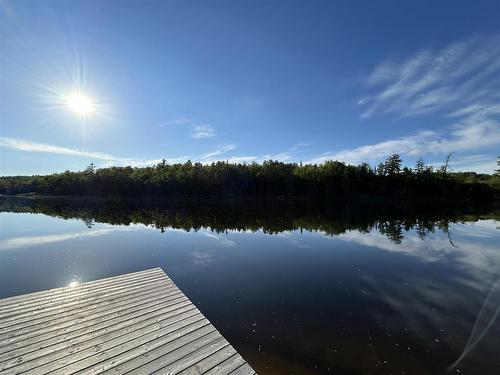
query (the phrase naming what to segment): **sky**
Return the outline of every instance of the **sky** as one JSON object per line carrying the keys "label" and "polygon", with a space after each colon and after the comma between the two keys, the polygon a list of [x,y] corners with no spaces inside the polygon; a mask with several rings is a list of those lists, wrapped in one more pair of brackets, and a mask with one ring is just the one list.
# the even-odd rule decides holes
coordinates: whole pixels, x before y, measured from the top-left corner
{"label": "sky", "polygon": [[[500,0],[448,1],[319,1],[201,0],[197,1],[151,0],[0,1],[0,175],[41,174],[83,169],[92,162],[98,167],[118,165],[147,166],[165,159],[170,163],[192,160],[207,163],[218,160],[247,163],[269,159],[291,162],[318,163],[332,159],[354,164],[366,162],[374,166],[393,153],[399,153],[409,168],[421,157],[429,165],[441,166],[451,151],[450,169],[493,173],[500,147]],[[68,107],[68,98],[77,91],[92,102],[92,112],[84,116]]]}

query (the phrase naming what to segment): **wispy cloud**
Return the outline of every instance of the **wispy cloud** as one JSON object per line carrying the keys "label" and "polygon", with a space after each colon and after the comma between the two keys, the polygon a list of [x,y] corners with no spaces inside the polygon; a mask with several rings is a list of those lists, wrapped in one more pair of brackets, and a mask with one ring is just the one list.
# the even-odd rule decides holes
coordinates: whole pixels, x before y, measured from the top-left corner
{"label": "wispy cloud", "polygon": [[303,236],[295,231],[284,231],[277,234],[275,235],[288,241],[294,247],[304,249],[312,248],[312,245],[309,237]]}
{"label": "wispy cloud", "polygon": [[302,143],[302,142],[294,145],[284,152],[272,154],[272,153],[257,155],[243,155],[233,156],[227,159],[231,162],[236,163],[241,163],[262,162],[268,160],[276,160],[284,162],[297,162],[299,158],[305,151],[310,145],[309,143]]}
{"label": "wispy cloud", "polygon": [[39,236],[29,236],[12,238],[0,241],[0,250],[9,250],[18,248],[52,243],[78,239],[82,238],[97,237],[112,233],[118,230],[127,230],[127,228],[119,227],[114,228],[107,228],[94,230],[90,230],[85,232],[79,232],[59,234]]}
{"label": "wispy cloud", "polygon": [[453,245],[449,242],[449,238],[442,233],[429,236],[423,241],[412,231],[405,233],[405,237],[400,244],[396,244],[378,231],[372,231],[368,233],[360,233],[356,231],[349,231],[336,237],[342,240],[352,242],[366,246],[375,247],[387,251],[404,254],[418,258],[427,262],[449,261],[453,254],[453,262],[463,270],[476,273],[481,278],[489,279],[498,277],[498,265],[500,261],[500,254],[497,246],[486,244],[479,245],[473,238],[479,236],[483,237],[488,236],[499,237],[495,230],[499,223],[494,220],[486,220],[471,224],[454,224],[450,229],[454,234]]}
{"label": "wispy cloud", "polygon": [[236,149],[236,145],[234,144],[231,144],[223,146],[222,147],[213,151],[209,152],[205,154],[200,157],[201,162],[205,163],[209,163],[213,161],[220,160],[220,156],[227,154],[227,153]]}
{"label": "wispy cloud", "polygon": [[212,232],[208,230],[201,230],[196,233],[198,233],[207,237],[214,240],[218,241],[222,246],[227,247],[233,247],[237,244],[234,241],[229,239],[227,235],[221,234],[215,234]]}
{"label": "wispy cloud", "polygon": [[491,157],[491,155],[483,154],[474,154],[451,159],[449,166],[451,170],[466,171],[474,171],[478,173],[490,173],[497,168],[496,159]]}
{"label": "wispy cloud", "polygon": [[284,152],[274,154],[246,155],[233,155],[229,153],[237,149],[237,144],[226,144],[203,154],[151,159],[142,158],[120,157],[104,153],[39,143],[26,140],[4,137],[0,137],[0,148],[5,148],[18,151],[45,153],[59,155],[63,155],[87,158],[91,162],[96,163],[98,167],[122,166],[144,167],[156,165],[165,159],[167,163],[172,164],[185,162],[189,160],[202,163],[207,164],[221,160],[227,160],[233,163],[241,163],[262,162],[266,160],[293,161],[297,161],[298,156],[310,145],[306,143],[297,143]]}
{"label": "wispy cloud", "polygon": [[204,251],[192,251],[191,254],[192,260],[195,265],[202,266],[206,266],[212,263],[215,259],[215,254],[212,250],[212,252]]}
{"label": "wispy cloud", "polygon": [[[474,224],[455,224],[451,227],[454,245],[451,244],[447,234],[438,232],[430,234],[423,240],[413,231],[406,232],[402,244],[396,244],[377,231],[366,233],[348,232],[332,239],[338,239],[385,251],[403,255],[428,264],[429,269],[446,265],[446,276],[433,277],[429,274],[404,274],[402,279],[383,279],[361,269],[360,276],[362,292],[385,303],[384,308],[391,307],[396,315],[391,315],[391,319],[381,319],[380,324],[387,329],[393,327],[395,320],[402,324],[415,334],[430,337],[441,330],[447,330],[441,319],[436,319],[436,310],[444,310],[457,307],[467,313],[466,318],[453,320],[453,328],[466,332],[471,328],[471,316],[479,315],[473,330],[478,341],[488,332],[488,338],[484,337],[491,344],[498,336],[498,325],[494,324],[499,312],[498,268],[499,256],[498,248],[487,243],[479,245],[472,235],[477,232],[477,224],[481,225],[479,235],[487,232],[493,238],[498,237],[495,228],[499,223],[492,221],[480,221]],[[379,319],[380,311],[376,309],[371,313]],[[478,309],[482,302],[483,307],[478,315]],[[491,298],[493,290],[496,298]],[[468,342],[467,349],[471,347]]]}
{"label": "wispy cloud", "polygon": [[195,125],[192,130],[191,137],[195,139],[202,139],[211,138],[215,137],[216,134],[215,129],[208,125]]}
{"label": "wispy cloud", "polygon": [[[158,164],[163,159],[145,159],[137,158],[119,157],[104,153],[71,148],[39,143],[21,139],[4,137],[0,137],[0,148],[5,148],[18,151],[53,154],[88,158],[93,161],[101,161],[100,166],[127,165],[140,167]],[[183,162],[188,160],[189,156],[181,156],[165,160],[170,163]]]}
{"label": "wispy cloud", "polygon": [[153,166],[158,164],[165,160],[168,164],[183,163],[191,159],[191,156],[179,156],[177,157],[173,157],[169,158],[167,157],[159,159],[151,159],[129,158],[118,158],[110,160],[104,162],[99,165],[100,167],[123,166],[142,167]]}
{"label": "wispy cloud", "polygon": [[158,127],[165,128],[176,126],[188,126],[191,130],[190,136],[194,139],[205,139],[214,138],[216,135],[216,131],[213,126],[204,123],[200,123],[185,117],[181,117],[170,121],[164,122],[157,124]]}
{"label": "wispy cloud", "polygon": [[452,44],[438,51],[425,50],[418,52],[406,61],[401,63],[393,62],[385,62],[376,67],[366,82],[372,92],[362,100],[361,104],[364,108],[362,116],[366,118],[381,113],[393,113],[404,117],[409,116],[423,115],[440,112],[447,112],[479,103],[490,104],[498,101],[500,97],[500,36],[496,36],[486,39],[472,38]]}
{"label": "wispy cloud", "polygon": [[5,137],[0,137],[0,147],[14,150],[30,152],[36,152],[83,157],[88,157],[93,159],[106,160],[115,159],[111,155],[99,152],[94,152],[51,145],[33,142],[25,140]]}
{"label": "wispy cloud", "polygon": [[[399,118],[432,115],[440,116],[445,120],[454,120],[453,124],[444,128],[420,131],[402,137],[389,139],[379,142],[334,152],[326,152],[310,159],[309,162],[317,163],[332,159],[353,163],[377,161],[392,153],[397,153],[414,157],[429,155],[441,155],[451,152],[471,152],[500,145],[500,36],[487,39],[472,38],[449,45],[439,51],[423,50],[404,62],[387,61],[376,67],[366,80],[366,85],[371,93],[360,100],[358,104],[362,110],[361,118],[367,118],[382,114],[396,114]],[[471,167],[477,171],[492,173],[495,164],[485,160],[482,164],[475,163],[475,165],[455,163],[455,168],[460,169]]]}
{"label": "wispy cloud", "polygon": [[232,144],[224,145],[219,148],[204,154],[199,155],[179,156],[168,158],[147,159],[143,158],[119,157],[104,153],[39,143],[20,139],[4,137],[0,137],[0,148],[5,148],[17,151],[54,154],[57,155],[63,155],[87,158],[94,162],[98,161],[98,167],[123,166],[130,166],[139,167],[155,165],[165,160],[168,164],[181,163],[189,160],[196,161],[206,164],[223,159],[229,159],[227,153],[236,149],[236,145]]}
{"label": "wispy cloud", "polygon": [[266,160],[276,160],[284,162],[289,161],[287,162],[297,161],[298,157],[304,152],[309,145],[308,143],[297,143],[284,152],[272,154],[272,153],[256,155],[233,155],[228,153],[237,149],[236,144],[230,144],[222,146],[220,148],[194,158],[193,160],[206,164],[220,160],[226,160],[233,163],[243,163],[262,162]]}
{"label": "wispy cloud", "polygon": [[[368,162],[381,159],[392,153],[397,153],[417,157],[424,155],[441,155],[451,152],[468,152],[494,146],[500,144],[500,123],[491,116],[493,113],[500,114],[500,105],[487,109],[488,114],[477,112],[469,116],[460,122],[447,129],[441,130],[431,130],[421,131],[411,135],[345,150],[337,152],[327,152],[312,158],[307,162],[318,163],[331,159],[344,161],[350,163]],[[488,172],[494,169],[492,165]]]}

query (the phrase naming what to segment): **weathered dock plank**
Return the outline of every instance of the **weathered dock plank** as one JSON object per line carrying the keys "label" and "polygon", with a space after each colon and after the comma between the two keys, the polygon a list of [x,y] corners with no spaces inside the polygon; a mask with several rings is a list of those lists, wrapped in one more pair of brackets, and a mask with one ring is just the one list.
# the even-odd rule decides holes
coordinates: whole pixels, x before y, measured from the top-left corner
{"label": "weathered dock plank", "polygon": [[255,374],[255,372],[160,268],[148,270],[85,283],[72,287],[64,287],[7,298],[0,301],[0,371],[1,375],[18,374],[97,374],[101,373],[118,374],[178,374]]}

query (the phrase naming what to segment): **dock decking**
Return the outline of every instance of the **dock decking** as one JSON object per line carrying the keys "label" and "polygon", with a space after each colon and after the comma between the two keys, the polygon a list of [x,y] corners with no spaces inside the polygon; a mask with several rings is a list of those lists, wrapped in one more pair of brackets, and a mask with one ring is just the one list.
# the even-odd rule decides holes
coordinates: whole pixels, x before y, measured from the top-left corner
{"label": "dock decking", "polygon": [[85,283],[72,287],[66,287],[12,297],[0,300],[0,374],[110,374],[255,374],[254,371],[195,306],[175,285],[160,268],[148,270]]}

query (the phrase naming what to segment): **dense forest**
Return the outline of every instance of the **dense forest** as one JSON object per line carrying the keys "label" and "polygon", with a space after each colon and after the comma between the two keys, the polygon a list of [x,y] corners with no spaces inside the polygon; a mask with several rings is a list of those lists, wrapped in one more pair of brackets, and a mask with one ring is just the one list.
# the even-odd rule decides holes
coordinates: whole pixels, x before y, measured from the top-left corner
{"label": "dense forest", "polygon": [[349,196],[359,196],[422,199],[472,200],[497,203],[500,195],[500,176],[465,172],[449,172],[447,163],[436,170],[419,159],[414,168],[403,167],[403,162],[398,154],[393,154],[375,168],[367,164],[351,165],[336,161],[329,161],[319,164],[287,163],[269,160],[262,163],[242,164],[218,162],[207,165],[199,163],[169,164],[164,161],[155,166],[142,168],[126,167],[95,168],[93,163],[83,171],[31,176],[10,176],[0,177],[0,194],[11,195],[24,194],[62,196],[123,197],[250,197],[276,197],[332,199]]}

